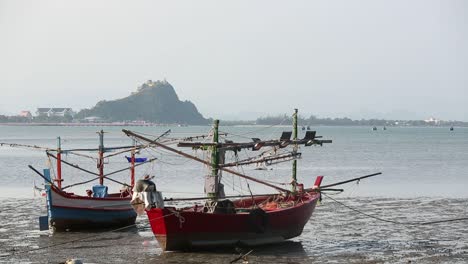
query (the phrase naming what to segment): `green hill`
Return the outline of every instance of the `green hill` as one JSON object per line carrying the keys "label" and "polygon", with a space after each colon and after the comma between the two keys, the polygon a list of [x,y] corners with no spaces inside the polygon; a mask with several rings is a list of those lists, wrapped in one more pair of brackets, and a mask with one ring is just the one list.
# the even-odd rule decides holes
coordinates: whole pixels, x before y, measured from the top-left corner
{"label": "green hill", "polygon": [[209,120],[205,119],[198,111],[194,104],[189,101],[180,101],[172,85],[165,81],[159,81],[153,82],[150,80],[138,87],[138,90],[127,97],[121,99],[110,101],[100,101],[93,108],[81,110],[74,118],[84,118],[93,116],[98,117],[106,121],[127,121],[142,120],[150,122],[169,124],[174,123],[196,125],[204,125],[209,123]]}

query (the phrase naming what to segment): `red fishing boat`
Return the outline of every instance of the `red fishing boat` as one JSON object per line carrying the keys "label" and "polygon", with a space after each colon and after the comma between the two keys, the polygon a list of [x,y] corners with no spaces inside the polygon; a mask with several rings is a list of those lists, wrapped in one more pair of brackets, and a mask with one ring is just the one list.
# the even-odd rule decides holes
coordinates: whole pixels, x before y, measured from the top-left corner
{"label": "red fishing boat", "polygon": [[[182,251],[225,246],[254,246],[279,242],[299,236],[302,232],[305,225],[309,220],[321,196],[318,190],[322,181],[323,176],[318,176],[312,188],[304,189],[302,184],[297,183],[296,174],[297,159],[301,156],[298,146],[303,145],[307,146],[331,143],[331,140],[320,140],[315,135],[315,131],[307,131],[303,139],[297,139],[297,109],[293,116],[293,132],[284,132],[279,140],[261,140],[255,137],[252,142],[242,143],[235,143],[229,140],[222,143],[218,141],[218,127],[219,121],[215,120],[212,132],[213,141],[209,143],[181,141],[178,147],[189,147],[211,152],[210,162],[177,149],[161,144],[136,133],[127,130],[123,130],[127,135],[139,140],[173,152],[185,157],[198,161],[211,167],[211,174],[205,177],[205,197],[161,200],[162,195],[153,188],[140,188],[145,206],[147,215],[153,232],[162,249],[169,251]],[[290,191],[276,185],[244,174],[230,168],[242,165],[263,163],[267,164],[292,160],[293,164],[291,187]],[[232,196],[226,196],[221,181],[221,172],[233,174],[248,180],[268,186],[277,190],[277,194],[271,194]],[[254,151],[271,147],[274,151],[268,155],[262,154],[256,157],[232,162],[226,162],[224,152],[229,151],[239,152],[245,148]],[[172,201],[194,201],[205,200],[204,204],[200,204],[179,208],[162,204]],[[292,151],[285,151],[288,146],[292,147]],[[146,181],[145,185],[154,185]]]}
{"label": "red fishing boat", "polygon": [[[305,225],[309,220],[320,197],[320,192],[310,191],[287,195],[272,195],[241,199],[232,201],[232,209],[226,210],[217,208],[219,212],[207,213],[204,207],[196,206],[178,209],[174,207],[154,208],[147,211],[152,230],[162,249],[170,251],[185,250],[200,248],[226,246],[254,246],[280,242],[300,235]],[[317,182],[321,182],[321,178],[317,178]]]}

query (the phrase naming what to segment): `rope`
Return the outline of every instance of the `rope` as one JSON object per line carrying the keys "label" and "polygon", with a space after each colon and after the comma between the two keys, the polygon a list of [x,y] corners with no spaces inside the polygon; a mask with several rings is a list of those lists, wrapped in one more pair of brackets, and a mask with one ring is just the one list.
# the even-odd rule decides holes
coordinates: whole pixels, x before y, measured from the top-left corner
{"label": "rope", "polygon": [[228,134],[229,134],[240,137],[249,138],[249,139],[251,138],[244,136],[246,135],[260,132],[261,131],[269,129],[269,128],[282,125],[284,121],[285,121],[289,118],[287,117],[285,117],[279,124],[275,124],[268,126],[255,130],[249,131],[245,133],[240,134],[236,134],[229,132],[219,131]]}
{"label": "rope", "polygon": [[337,203],[351,210],[360,214],[379,221],[395,224],[400,225],[416,226],[421,225],[428,225],[442,223],[448,222],[463,221],[468,221],[468,217],[464,217],[451,219],[447,219],[431,221],[423,222],[424,221],[414,222],[404,222],[391,220],[382,218],[377,216],[371,215],[355,208],[347,205],[337,200],[322,192],[320,193],[322,194],[336,203]]}

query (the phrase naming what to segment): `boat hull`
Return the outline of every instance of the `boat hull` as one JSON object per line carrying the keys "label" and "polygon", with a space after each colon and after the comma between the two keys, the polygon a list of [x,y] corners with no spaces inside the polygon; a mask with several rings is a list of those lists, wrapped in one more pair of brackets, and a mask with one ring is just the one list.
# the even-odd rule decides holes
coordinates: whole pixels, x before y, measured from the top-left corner
{"label": "boat hull", "polygon": [[[237,246],[255,246],[280,242],[298,236],[302,233],[304,226],[310,218],[321,194],[316,193],[309,194],[307,199],[289,208],[279,209],[259,212],[257,208],[249,212],[243,212],[232,214],[227,214],[205,213],[196,209],[192,211],[186,210],[176,210],[175,208],[167,207],[160,209],[152,209],[147,212],[153,232],[159,244],[163,250],[170,251],[186,251],[207,248]],[[242,203],[242,201],[237,201],[236,204]],[[266,200],[268,197],[262,198]]]}
{"label": "boat hull", "polygon": [[47,191],[47,199],[49,222],[49,226],[55,231],[72,231],[101,229],[128,226],[134,224],[137,215],[130,203],[130,198],[111,197],[107,198],[98,198],[79,196],[66,193],[50,187]]}

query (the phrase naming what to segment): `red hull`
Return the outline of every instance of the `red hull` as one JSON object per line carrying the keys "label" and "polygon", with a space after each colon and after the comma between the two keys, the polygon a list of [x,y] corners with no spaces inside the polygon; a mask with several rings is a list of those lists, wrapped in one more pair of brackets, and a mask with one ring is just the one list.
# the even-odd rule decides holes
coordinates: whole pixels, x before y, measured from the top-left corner
{"label": "red hull", "polygon": [[287,208],[271,208],[270,204],[266,204],[267,198],[279,198],[275,196],[256,197],[254,202],[266,211],[252,210],[241,210],[252,206],[252,199],[246,199],[234,201],[237,213],[226,214],[204,213],[200,206],[196,207],[177,209],[173,207],[166,207],[162,209],[150,209],[147,213],[153,232],[163,250],[171,251],[188,250],[199,248],[226,246],[252,246],[279,242],[301,235],[304,226],[309,220],[320,197],[319,193],[311,192],[281,200],[281,204],[289,204]]}

